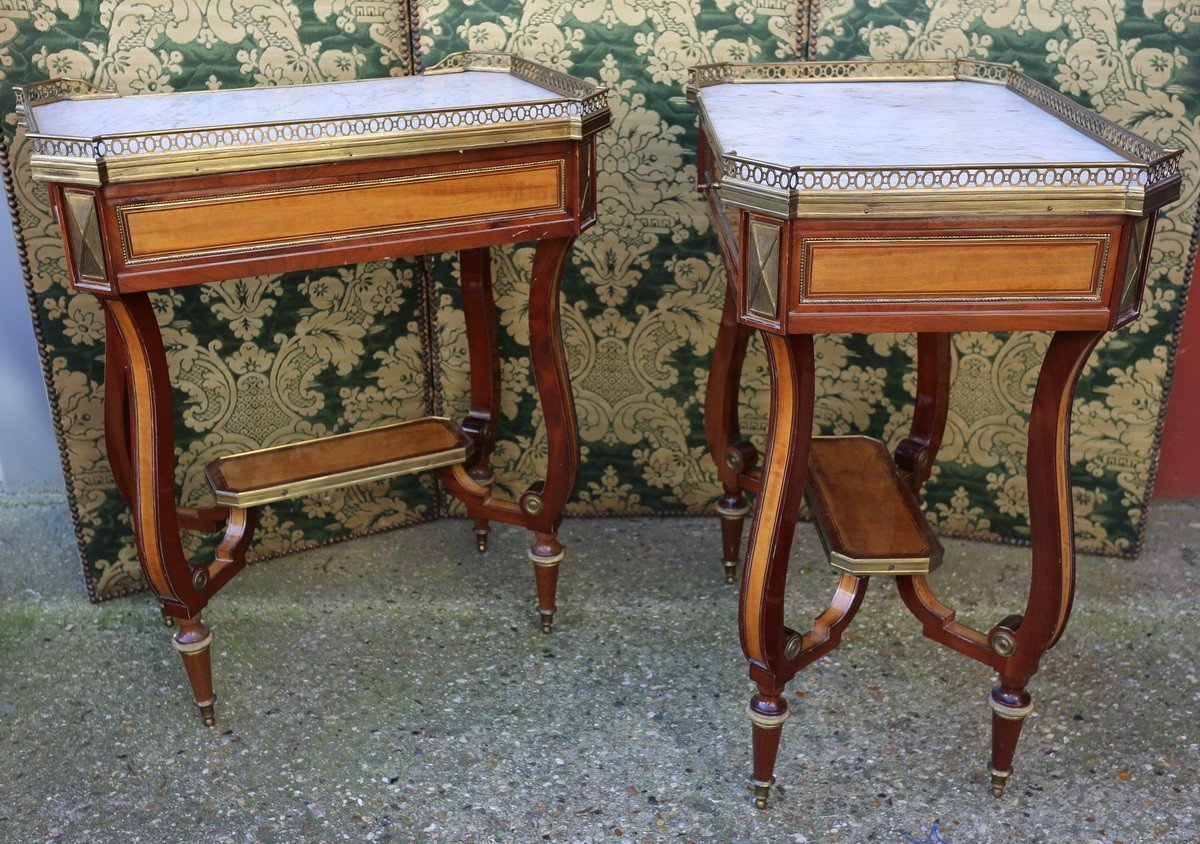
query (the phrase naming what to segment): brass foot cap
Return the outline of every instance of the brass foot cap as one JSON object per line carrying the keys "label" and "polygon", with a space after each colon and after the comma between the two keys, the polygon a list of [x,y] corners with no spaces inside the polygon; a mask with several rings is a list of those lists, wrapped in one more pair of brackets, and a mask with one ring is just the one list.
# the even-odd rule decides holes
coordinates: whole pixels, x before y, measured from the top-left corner
{"label": "brass foot cap", "polygon": [[994,797],[999,798],[1003,796],[1009,776],[1009,772],[998,772],[993,770],[991,773],[991,789]]}
{"label": "brass foot cap", "polygon": [[198,703],[197,705],[200,710],[203,722],[206,727],[215,727],[215,700],[207,703]]}
{"label": "brass foot cap", "polygon": [[488,531],[476,531],[476,540],[477,550],[481,553],[487,552],[488,546]]}
{"label": "brass foot cap", "polygon": [[555,612],[553,611],[548,612],[544,611],[539,611],[541,619],[541,626],[543,634],[551,634],[553,627],[553,620]]}
{"label": "brass foot cap", "polygon": [[765,810],[767,807],[771,788],[774,783],[773,777],[772,780],[766,783],[754,782],[755,802],[756,809]]}
{"label": "brass foot cap", "polygon": [[724,575],[726,584],[734,584],[736,581],[737,563],[735,562],[724,561]]}

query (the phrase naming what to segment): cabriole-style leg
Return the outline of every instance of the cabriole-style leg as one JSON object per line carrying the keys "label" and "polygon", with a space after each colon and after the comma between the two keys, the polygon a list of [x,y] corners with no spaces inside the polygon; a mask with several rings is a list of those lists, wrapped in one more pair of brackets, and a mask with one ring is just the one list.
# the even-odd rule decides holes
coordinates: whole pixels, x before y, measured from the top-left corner
{"label": "cabriole-style leg", "polygon": [[211,700],[211,678],[206,647],[201,655],[197,642],[207,641],[208,632],[199,621],[200,613],[219,584],[208,584],[208,570],[188,563],[181,548],[176,497],[172,398],[165,350],[152,306],[146,293],[101,299],[106,314],[106,346],[112,356],[106,367],[111,382],[106,378],[106,439],[118,484],[131,509],[138,555],[145,581],[162,604],[164,619],[176,618],[180,626],[175,638],[199,701]]}
{"label": "cabriole-style leg", "polygon": [[796,670],[786,653],[792,634],[784,627],[784,592],[791,546],[803,496],[813,421],[814,377],[813,338],[809,335],[782,336],[763,332],[771,376],[772,401],[756,516],[751,526],[740,595],[739,624],[742,648],[750,664],[750,678],[758,684],[758,693],[750,701],[754,746],[754,781],[757,805],[763,809],[770,789],[782,723],[787,717],[787,705],[782,696],[783,686]]}
{"label": "cabriole-style leg", "polygon": [[561,279],[574,237],[540,240],[534,258],[529,304],[530,357],[547,436],[547,462],[545,480],[533,483],[522,495],[518,503],[536,537],[529,553],[535,568],[542,632],[551,633],[556,604],[558,568],[564,556],[557,534],[567,500],[576,485],[579,463],[578,426],[562,337],[560,298]]}
{"label": "cabriole-style leg", "polygon": [[[462,423],[463,430],[474,440],[475,450],[467,469],[471,478],[481,485],[489,486],[495,481],[490,459],[496,441],[501,383],[501,376],[494,294],[491,273],[489,248],[463,250],[460,254],[461,294],[468,344],[470,379],[470,411]],[[490,527],[488,518],[476,517],[474,523],[477,550],[486,552]]]}
{"label": "cabriole-style leg", "polygon": [[993,650],[1002,658],[999,670],[1000,683],[992,693],[993,731],[991,764],[993,793],[1000,797],[1011,774],[1013,757],[1024,719],[1032,710],[1032,701],[1026,687],[1038,668],[1041,658],[1055,645],[1068,620],[1073,602],[1075,561],[1069,437],[1073,394],[1087,359],[1105,332],[1101,331],[1061,331],[1054,334],[1039,374],[1030,419],[1026,472],[1027,476],[1033,563],[1029,596],[1024,614],[1001,622],[989,635]]}
{"label": "cabriole-style leg", "polygon": [[756,457],[755,448],[742,439],[739,425],[738,402],[741,374],[751,330],[738,322],[735,290],[731,280],[727,285],[723,309],[710,366],[705,399],[705,425],[708,447],[725,492],[716,508],[721,521],[722,539],[722,558],[726,583],[735,583],[744,521],[750,507],[739,484],[739,474],[752,468]]}

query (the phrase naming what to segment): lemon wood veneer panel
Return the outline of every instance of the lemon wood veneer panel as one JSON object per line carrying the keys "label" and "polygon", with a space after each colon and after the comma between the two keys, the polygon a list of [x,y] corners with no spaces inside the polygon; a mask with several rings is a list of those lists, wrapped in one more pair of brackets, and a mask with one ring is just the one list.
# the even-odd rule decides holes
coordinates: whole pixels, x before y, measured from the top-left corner
{"label": "lemon wood veneer panel", "polygon": [[549,212],[564,209],[564,161],[551,161],[366,181],[331,187],[294,188],[237,193],[171,202],[133,204],[118,209],[123,245],[128,264],[229,251],[262,248],[320,240],[336,240],[442,224]]}
{"label": "lemon wood veneer panel", "polygon": [[1111,244],[1109,235],[996,237],[809,239],[804,241],[805,261],[804,293],[808,299],[874,298],[879,297],[925,300],[975,296],[1013,298],[1053,297],[1097,298]]}

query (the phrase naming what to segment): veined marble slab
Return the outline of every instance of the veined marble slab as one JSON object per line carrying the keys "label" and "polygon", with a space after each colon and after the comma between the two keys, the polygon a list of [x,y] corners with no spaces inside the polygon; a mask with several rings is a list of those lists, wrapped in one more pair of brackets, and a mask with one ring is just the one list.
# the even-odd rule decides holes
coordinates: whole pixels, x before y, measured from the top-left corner
{"label": "veined marble slab", "polygon": [[723,154],[785,167],[838,168],[1115,163],[1131,160],[1003,86],[971,81],[832,82],[760,83],[723,84],[700,89],[699,97]]}
{"label": "veined marble slab", "polygon": [[34,118],[40,134],[71,137],[92,137],[199,129],[259,123],[288,123],[328,119],[340,119],[401,112],[420,112],[571,99],[508,73],[469,70],[459,73],[361,80],[319,84],[174,93],[44,103],[33,107]]}

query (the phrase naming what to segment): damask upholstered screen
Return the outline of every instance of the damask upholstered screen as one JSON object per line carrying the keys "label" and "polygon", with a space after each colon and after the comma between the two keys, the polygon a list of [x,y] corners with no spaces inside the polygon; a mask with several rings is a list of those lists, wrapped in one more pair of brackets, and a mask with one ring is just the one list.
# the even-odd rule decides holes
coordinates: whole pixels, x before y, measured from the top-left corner
{"label": "damask upholstered screen", "polygon": [[[563,317],[585,453],[573,516],[703,512],[718,494],[703,442],[703,389],[724,283],[718,251],[694,185],[694,114],[682,96],[687,66],[709,61],[964,56],[1018,62],[1025,72],[1155,140],[1187,149],[1184,195],[1160,225],[1144,318],[1095,354],[1078,395],[1074,436],[1076,524],[1082,550],[1136,554],[1157,450],[1157,430],[1191,264],[1200,153],[1200,17],[1189,0],[1027,3],[830,0],[797,3],[778,0],[463,0],[399,0],[191,4],[176,0],[107,3],[25,0],[0,11],[4,114],[11,114],[11,84],[53,75],[78,75],[125,92],[272,84],[405,73],[461,48],[504,49],[606,84],[612,91],[613,127],[600,137],[599,224],[580,239],[568,269]],[[176,379],[181,497],[190,504],[204,501],[201,467],[219,454],[435,412],[459,415],[466,410],[466,355],[454,256],[436,256],[428,262],[390,262],[237,282],[157,299],[164,316],[176,314],[167,342]],[[102,324],[90,297],[69,297],[44,194],[22,174],[22,140],[10,115],[5,134],[34,317],[39,329],[89,591],[95,599],[136,589],[138,576],[127,514],[111,483],[101,437]],[[1020,541],[1027,535],[1023,467],[1025,424],[1043,335],[957,337],[951,422],[928,497],[931,518],[945,534]],[[822,337],[818,344],[818,422],[824,432],[867,431],[895,443],[908,423],[914,375],[912,336]],[[410,480],[267,508],[255,552],[261,557],[435,517],[447,507],[435,487]],[[532,396],[523,305],[533,250],[516,246],[493,255],[502,322],[505,392],[496,465],[509,492],[521,490],[544,458],[544,441]],[[745,379],[746,429],[753,437],[765,427],[766,371],[760,356],[753,356]]]}
{"label": "damask upholstered screen", "polygon": [[[141,588],[129,515],[113,484],[102,440],[103,319],[93,296],[69,296],[59,237],[42,186],[29,180],[23,135],[16,131],[12,85],[54,76],[80,77],[123,93],[290,84],[411,73],[411,8],[402,0],[334,0],[199,4],[182,0],[14,0],[0,8],[0,90],[4,113],[5,176],[67,479],[67,486],[88,592],[96,600]],[[202,467],[219,455],[425,414],[432,399],[430,344],[423,264],[379,262],[318,272],[254,278],[156,296],[175,385],[179,497],[187,504],[210,503]],[[408,478],[390,485],[383,482],[264,509],[254,553],[260,558],[433,517],[439,510],[438,490]]]}
{"label": "damask upholstered screen", "polygon": [[[619,0],[421,1],[420,52],[427,62],[464,47],[508,50],[604,83],[613,90],[613,127],[600,138],[599,224],[576,247],[565,288],[567,340],[581,420],[585,457],[574,514],[695,512],[710,505],[717,493],[704,445],[702,414],[704,380],[725,278],[695,184],[695,117],[681,96],[685,70],[691,64],[727,60],[767,61],[798,54],[809,59],[973,57],[1020,64],[1023,71],[1161,144],[1186,149],[1184,194],[1159,225],[1144,316],[1132,331],[1110,338],[1093,357],[1077,396],[1073,440],[1076,528],[1083,551],[1123,555],[1137,554],[1156,459],[1158,430],[1195,244],[1200,136],[1200,11],[1188,0],[1024,2],[1020,0],[817,0],[799,5],[771,0]],[[943,534],[1012,542],[1027,539],[1024,463],[1026,426],[1036,373],[1048,336],[963,334],[955,338],[951,420],[928,493],[929,515]],[[910,420],[915,337],[882,335],[820,337],[817,344],[818,424],[824,433],[870,432],[895,445]],[[528,379],[519,309],[531,254],[519,248],[495,256],[510,352],[504,373],[518,389],[504,409],[508,436],[496,453],[502,468],[521,475],[541,449],[532,432],[531,402],[521,399]],[[454,266],[445,260],[438,263],[441,385],[448,407],[464,408],[466,378],[461,327],[454,316]],[[743,431],[755,437],[765,428],[766,365],[760,354],[748,360]]]}

